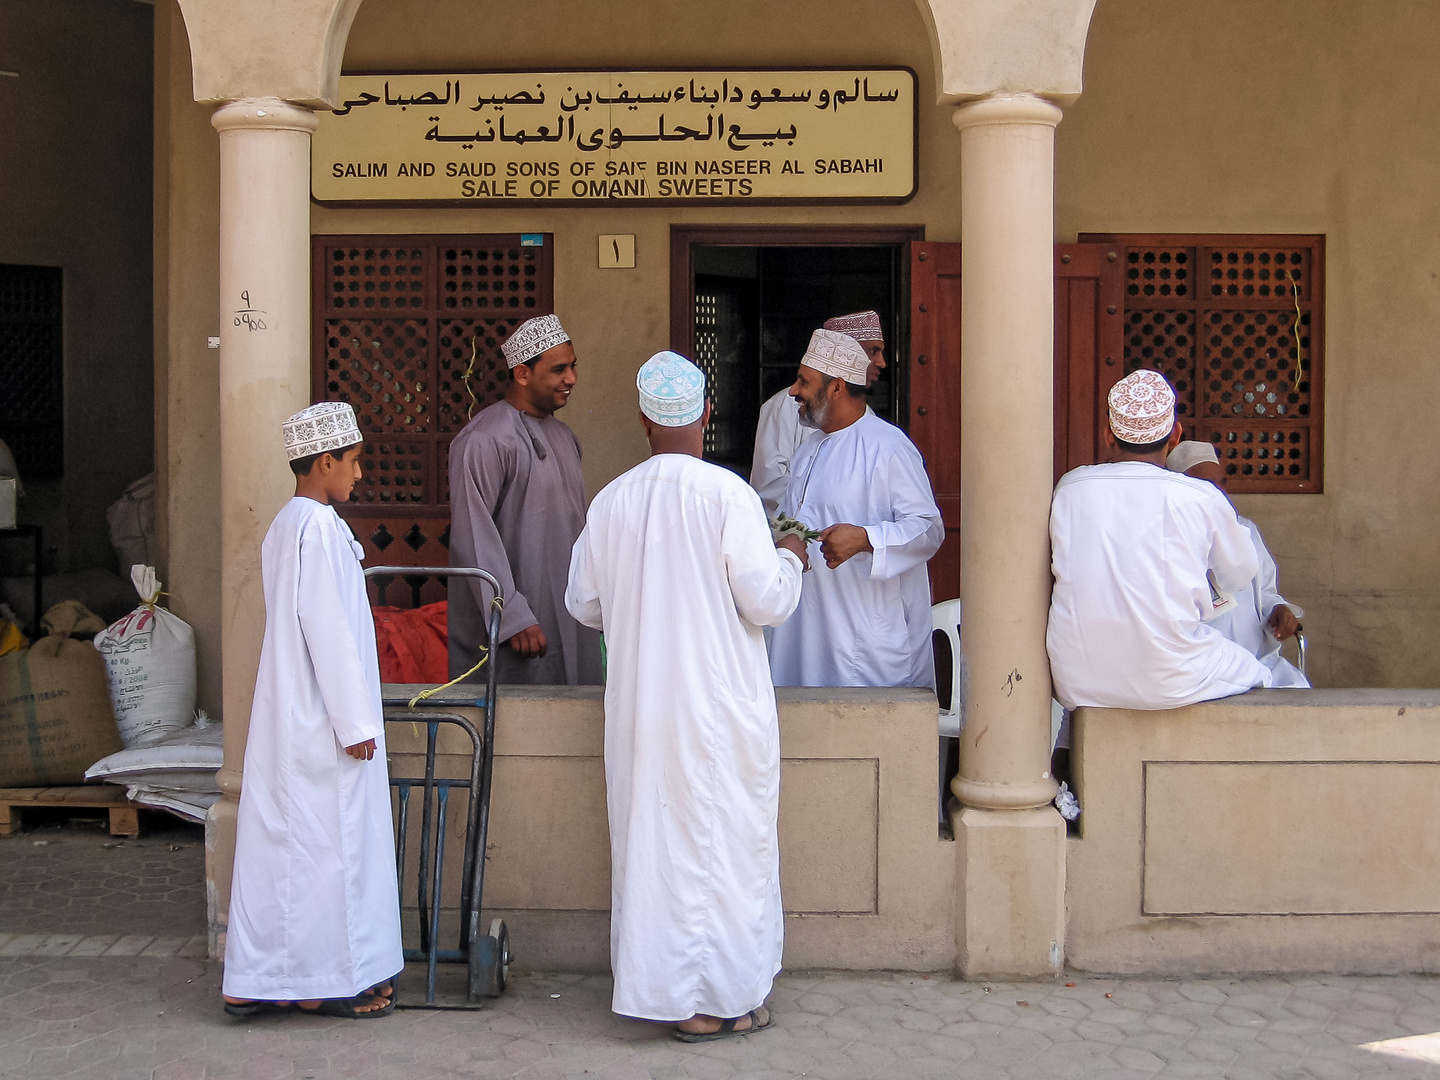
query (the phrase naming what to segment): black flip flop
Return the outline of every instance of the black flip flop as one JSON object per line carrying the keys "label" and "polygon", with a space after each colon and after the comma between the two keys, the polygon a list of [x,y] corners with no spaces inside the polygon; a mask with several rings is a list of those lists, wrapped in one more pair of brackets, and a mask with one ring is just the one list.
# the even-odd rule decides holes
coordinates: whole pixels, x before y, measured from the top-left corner
{"label": "black flip flop", "polygon": [[[366,992],[349,999],[324,999],[314,1008],[309,1009],[296,1005],[293,1010],[298,1014],[361,1020],[383,1017],[395,1011],[395,1001],[393,997],[385,997]],[[387,1002],[383,1008],[362,1012],[356,1011],[356,1006],[369,1004],[377,1000]]]}
{"label": "black flip flop", "polygon": [[293,1011],[290,1003],[257,1000],[241,1003],[223,1002],[224,1012],[231,1017],[244,1020],[253,1019],[263,1016]]}
{"label": "black flip flop", "polygon": [[[756,1010],[752,1010],[744,1016],[724,1019],[718,1031],[707,1033],[692,1033],[683,1031],[677,1028],[674,1032],[674,1037],[680,1041],[690,1043],[701,1043],[745,1036],[764,1030],[772,1026],[774,1018],[773,1012],[769,1013],[764,1023],[760,1023]],[[751,1026],[737,1031],[735,1025],[746,1016],[750,1018]]]}

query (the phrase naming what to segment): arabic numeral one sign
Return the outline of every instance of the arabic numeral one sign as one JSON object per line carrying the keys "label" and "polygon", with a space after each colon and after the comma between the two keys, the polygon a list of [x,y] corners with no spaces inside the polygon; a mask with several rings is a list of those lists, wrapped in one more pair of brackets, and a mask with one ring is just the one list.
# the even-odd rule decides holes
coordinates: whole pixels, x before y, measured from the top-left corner
{"label": "arabic numeral one sign", "polygon": [[744,203],[756,200],[904,202],[916,192],[916,76],[907,68],[825,70],[569,72],[522,74],[386,74],[342,76],[341,107],[321,115],[312,150],[312,194],[321,203],[441,203],[453,205],[671,203]]}

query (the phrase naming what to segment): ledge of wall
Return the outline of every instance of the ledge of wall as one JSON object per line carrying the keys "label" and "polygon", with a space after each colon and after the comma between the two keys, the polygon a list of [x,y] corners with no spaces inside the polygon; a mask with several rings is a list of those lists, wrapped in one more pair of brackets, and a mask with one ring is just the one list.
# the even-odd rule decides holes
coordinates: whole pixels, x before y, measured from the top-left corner
{"label": "ledge of wall", "polygon": [[[782,893],[787,913],[784,963],[788,969],[945,970],[954,966],[954,846],[938,839],[936,804],[936,704],[932,693],[901,689],[782,689],[777,692],[781,724],[782,772],[780,823]],[[507,920],[520,966],[527,970],[608,971],[610,865],[603,756],[603,692],[601,687],[502,687],[499,698],[483,927],[495,916]],[[423,769],[424,727],[392,723],[388,731],[390,756],[395,767]],[[466,774],[465,738],[442,730],[438,749],[447,775]],[[448,831],[447,880],[458,891],[461,828]],[[407,937],[413,917],[414,882],[407,884]],[[418,822],[412,821],[411,852],[418,846]],[[474,694],[447,694],[452,706]],[[444,923],[454,926],[453,895]],[[462,709],[479,724],[482,713]]]}
{"label": "ledge of wall", "polygon": [[1440,690],[1351,690],[1264,691],[1166,712],[1078,709],[1074,719],[1075,785],[1083,809],[1081,839],[1071,841],[1068,860],[1067,963],[1082,971],[1157,975],[1283,972],[1391,973],[1440,971],[1440,721]]}

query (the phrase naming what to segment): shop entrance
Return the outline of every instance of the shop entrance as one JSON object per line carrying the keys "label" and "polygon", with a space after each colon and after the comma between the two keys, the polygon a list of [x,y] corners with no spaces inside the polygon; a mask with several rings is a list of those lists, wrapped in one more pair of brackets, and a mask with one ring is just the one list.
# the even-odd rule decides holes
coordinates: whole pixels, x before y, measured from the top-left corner
{"label": "shop entrance", "polygon": [[867,309],[878,311],[885,334],[889,364],[870,392],[869,403],[877,414],[906,428],[908,326],[907,309],[908,243],[924,235],[921,228],[823,227],[805,229],[762,227],[675,227],[672,231],[672,348],[692,358],[705,372],[712,388],[712,421],[706,435],[706,459],[749,477],[760,404],[791,383],[812,331],[831,316]]}

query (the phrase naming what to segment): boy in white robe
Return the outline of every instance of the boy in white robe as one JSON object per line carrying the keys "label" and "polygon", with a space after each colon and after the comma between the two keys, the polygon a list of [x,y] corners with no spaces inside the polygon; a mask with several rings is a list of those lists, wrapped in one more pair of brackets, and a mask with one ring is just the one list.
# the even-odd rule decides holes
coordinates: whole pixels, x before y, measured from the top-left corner
{"label": "boy in white robe", "polygon": [[595,498],[573,552],[565,603],[577,620],[606,634],[605,757],[612,858],[611,956],[615,983],[612,1007],[619,1014],[675,1024],[682,1041],[707,1041],[760,1031],[772,1023],[764,1004],[780,966],[783,933],[777,829],[780,764],[778,720],[761,627],[783,622],[798,601],[805,545],[794,535],[774,542],[759,498],[736,474],[702,460],[704,430],[709,418],[702,372],[682,356],[664,351],[644,364],[637,380],[652,457],[606,486]]}
{"label": "boy in white robe", "polygon": [[[785,386],[760,406],[750,481],[761,497],[766,513],[772,517],[776,514],[787,487],[792,465],[804,439],[815,436],[816,429],[803,425],[800,420],[798,404],[791,394],[791,386]],[[867,391],[887,366],[884,350],[884,337],[879,315],[874,309],[827,319],[821,328],[853,337],[866,352],[869,362],[865,384]]]}
{"label": "boy in white robe", "polygon": [[1213,588],[1227,594],[1246,588],[1260,568],[1250,536],[1223,495],[1205,482],[1166,471],[1165,457],[1181,440],[1173,389],[1157,371],[1139,370],[1119,381],[1109,392],[1106,443],[1117,460],[1070,470],[1056,485],[1050,517],[1053,585],[1046,640],[1055,696],[1068,710],[1083,706],[1156,710],[1178,707],[1271,685],[1271,673],[1252,653],[1221,634],[1210,622],[1214,615]]}
{"label": "boy in white robe", "polygon": [[944,527],[921,456],[904,432],[867,410],[864,399],[869,358],[860,344],[846,335],[820,329],[814,333],[791,390],[803,422],[818,431],[801,446],[779,511],[819,532],[818,554],[794,616],[772,633],[771,668],[775,686],[934,687],[931,596],[927,564],[944,539]]}
{"label": "boy in white robe", "polygon": [[[1272,672],[1272,688],[1307,688],[1311,685],[1303,673],[1281,655],[1282,643],[1300,630],[1298,619],[1304,616],[1303,609],[1287,601],[1278,592],[1278,573],[1275,561],[1264,542],[1258,526],[1244,515],[1237,516],[1249,532],[1260,564],[1260,571],[1247,589],[1233,597],[1237,604],[1212,618],[1211,624],[1224,635],[1253,652]],[[1209,482],[1231,502],[1223,484],[1223,472],[1214,446],[1210,442],[1183,441],[1171,452],[1166,462],[1169,470]]]}
{"label": "boy in white robe", "polygon": [[375,636],[361,566],[362,550],[332,504],[346,501],[360,475],[361,437],[349,404],[328,401],[304,410],[284,423],[287,456],[296,475],[296,495],[276,516],[261,547],[266,623],[246,750],[238,819],[223,982],[226,1013],[242,1018],[280,1011],[358,1018],[385,1016],[394,1010],[393,980],[403,966],[395,858]]}

